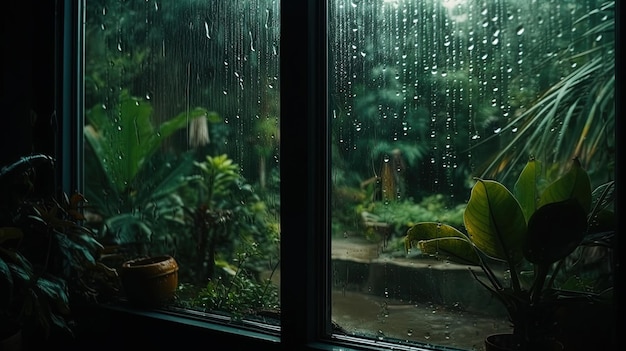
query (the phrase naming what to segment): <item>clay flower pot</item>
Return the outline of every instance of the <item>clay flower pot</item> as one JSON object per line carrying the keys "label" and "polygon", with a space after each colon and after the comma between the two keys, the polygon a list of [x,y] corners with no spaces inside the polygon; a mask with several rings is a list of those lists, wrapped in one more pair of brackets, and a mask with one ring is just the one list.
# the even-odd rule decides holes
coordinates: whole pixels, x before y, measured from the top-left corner
{"label": "clay flower pot", "polygon": [[178,285],[178,265],[174,258],[170,256],[159,256],[153,257],[130,260],[123,263],[120,269],[120,276],[122,284],[126,297],[132,304],[144,307],[155,307],[163,304],[173,299]]}

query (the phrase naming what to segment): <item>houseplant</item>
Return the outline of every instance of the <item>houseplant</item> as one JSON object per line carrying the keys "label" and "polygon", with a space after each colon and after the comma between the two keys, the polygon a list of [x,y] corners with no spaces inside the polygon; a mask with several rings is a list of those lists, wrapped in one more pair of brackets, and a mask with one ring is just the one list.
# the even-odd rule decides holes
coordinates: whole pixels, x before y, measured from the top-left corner
{"label": "houseplant", "polygon": [[3,330],[7,324],[13,324],[29,337],[50,336],[52,332],[61,331],[71,335],[74,319],[72,314],[70,296],[72,300],[89,299],[94,291],[89,288],[88,276],[96,264],[96,256],[101,247],[90,230],[82,225],[82,206],[85,200],[80,193],[55,195],[44,186],[52,179],[45,176],[47,171],[54,171],[54,159],[48,155],[38,154],[22,158],[0,170],[0,280],[3,286],[0,299],[0,316]]}
{"label": "houseplant", "polygon": [[[494,339],[507,340],[500,350],[552,350],[574,345],[573,338],[562,325],[561,316],[577,316],[572,310],[600,310],[611,305],[612,282],[610,276],[607,284],[593,288],[589,286],[578,288],[568,283],[583,276],[573,270],[572,256],[580,254],[580,249],[594,245],[611,248],[615,233],[612,207],[614,182],[607,182],[592,192],[589,177],[577,159],[572,160],[569,170],[550,183],[544,183],[538,161],[531,159],[522,171],[515,185],[515,195],[502,184],[494,180],[477,179],[464,212],[464,230],[445,224],[433,222],[419,222],[408,230],[405,240],[408,250],[415,242],[423,253],[447,258],[481,268],[484,278],[470,270],[479,283],[491,292],[505,307],[513,327],[513,334],[486,337],[487,350],[495,350]],[[510,276],[505,284],[504,273]]]}

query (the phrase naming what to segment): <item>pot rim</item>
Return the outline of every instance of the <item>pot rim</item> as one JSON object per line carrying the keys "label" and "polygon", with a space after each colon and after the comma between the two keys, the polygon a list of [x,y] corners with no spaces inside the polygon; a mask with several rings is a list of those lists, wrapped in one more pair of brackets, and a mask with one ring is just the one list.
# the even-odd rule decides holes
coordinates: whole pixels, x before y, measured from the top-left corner
{"label": "pot rim", "polygon": [[155,256],[141,257],[133,259],[128,260],[123,263],[123,266],[132,268],[134,267],[157,264],[167,261],[172,260],[176,260],[172,256],[168,255],[158,255],[160,256]]}
{"label": "pot rim", "polygon": [[121,267],[121,273],[124,274],[134,272],[150,272],[156,275],[162,275],[177,272],[179,268],[177,262],[172,256],[166,255],[160,255],[162,256],[145,257],[129,260],[124,262]]}

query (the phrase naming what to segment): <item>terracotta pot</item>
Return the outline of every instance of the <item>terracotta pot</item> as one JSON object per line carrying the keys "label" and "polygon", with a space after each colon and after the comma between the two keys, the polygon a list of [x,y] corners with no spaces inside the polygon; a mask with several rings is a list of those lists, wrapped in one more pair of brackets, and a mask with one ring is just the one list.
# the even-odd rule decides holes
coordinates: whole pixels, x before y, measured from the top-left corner
{"label": "terracotta pot", "polygon": [[148,307],[155,307],[163,304],[173,299],[178,285],[178,265],[174,258],[170,256],[159,256],[153,257],[130,260],[123,263],[120,269],[120,277],[125,294],[129,302],[139,306]]}
{"label": "terracotta pot", "polygon": [[[485,351],[527,351],[527,349],[521,346],[518,340],[514,336],[513,334],[506,333],[504,334],[493,334],[488,336],[485,340]],[[563,350],[563,345],[559,342],[555,340],[542,343],[542,345],[533,345],[528,351],[559,351]]]}

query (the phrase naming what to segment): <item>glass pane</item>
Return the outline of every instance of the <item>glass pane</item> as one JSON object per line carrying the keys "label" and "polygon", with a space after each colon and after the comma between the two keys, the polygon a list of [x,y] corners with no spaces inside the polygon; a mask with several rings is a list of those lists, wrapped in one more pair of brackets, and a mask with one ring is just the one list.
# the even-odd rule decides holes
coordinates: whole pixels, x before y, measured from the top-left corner
{"label": "glass pane", "polygon": [[[329,85],[332,132],[332,316],[336,334],[362,335],[377,341],[403,341],[476,350],[484,348],[484,339],[488,334],[512,332],[506,308],[486,287],[491,286],[480,266],[450,249],[449,242],[469,242],[466,236],[438,241],[445,225],[457,229],[452,233],[468,234],[469,200],[478,178],[498,181],[513,193],[521,186],[515,182],[530,158],[542,163],[537,190],[576,166],[570,161],[576,157],[589,177],[592,189],[614,180],[614,3],[605,1],[431,0],[329,0]],[[583,265],[572,269],[583,248],[574,246],[547,284],[556,289],[599,292],[611,286],[610,271]],[[527,256],[515,255],[512,268],[495,252],[480,246],[482,258],[489,263],[495,278],[505,288],[531,289],[534,268]],[[521,252],[529,212],[518,211],[520,239],[514,249]],[[432,231],[413,231],[414,224],[432,221]],[[535,202],[534,194],[526,201],[515,192],[518,205]],[[604,259],[613,251],[596,248]]]}
{"label": "glass pane", "polygon": [[[88,0],[86,4],[85,47],[85,193],[90,205],[89,222],[106,248],[101,262],[112,268],[120,268],[125,261],[141,257],[169,255],[178,263],[178,284],[174,300],[167,300],[170,307],[217,312],[239,318],[265,311],[264,315],[275,316],[279,308],[279,143],[279,0],[218,1]],[[112,288],[109,298],[125,298],[126,288],[118,286],[119,294]]]}

